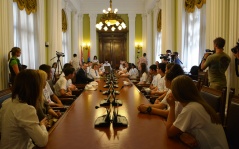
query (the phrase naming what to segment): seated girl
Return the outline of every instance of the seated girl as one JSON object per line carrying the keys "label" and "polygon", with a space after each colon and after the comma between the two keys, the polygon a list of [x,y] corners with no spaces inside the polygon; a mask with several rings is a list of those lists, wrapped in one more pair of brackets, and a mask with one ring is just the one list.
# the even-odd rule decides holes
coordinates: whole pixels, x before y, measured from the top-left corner
{"label": "seated girl", "polygon": [[149,77],[146,65],[145,63],[141,63],[140,66],[141,69],[140,70],[141,77],[140,78],[140,82],[137,84],[149,84]]}
{"label": "seated girl", "polygon": [[[187,76],[179,76],[173,80],[171,85],[172,93],[168,99],[167,97],[167,101],[170,106],[170,108],[166,124],[168,136],[173,137],[181,135],[182,136],[188,136],[179,138],[188,145],[193,148],[198,147],[196,148],[209,149],[215,148],[220,149],[229,149],[223,128],[221,124],[220,125],[220,120],[213,108],[208,105],[206,101],[201,97],[199,92],[192,80],[192,79]],[[175,113],[175,101],[179,101],[183,108],[181,112],[176,118]]]}
{"label": "seated girl", "polygon": [[42,97],[44,84],[40,82],[43,82],[47,80],[41,80],[41,79],[36,71],[28,69],[22,71],[16,76],[14,84],[12,90],[12,98],[5,100],[0,111],[0,128],[1,136],[0,149],[8,149],[13,148],[22,149],[33,148],[34,146],[33,141],[38,147],[43,147],[47,144],[48,140],[48,133],[46,129],[47,121],[46,117],[39,122],[36,111],[40,106],[41,101]]}

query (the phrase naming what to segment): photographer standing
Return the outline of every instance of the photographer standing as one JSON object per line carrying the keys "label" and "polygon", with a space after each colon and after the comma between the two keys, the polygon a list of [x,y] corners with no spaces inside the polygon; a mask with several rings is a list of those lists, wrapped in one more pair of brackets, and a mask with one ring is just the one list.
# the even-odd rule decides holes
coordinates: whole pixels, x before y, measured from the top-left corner
{"label": "photographer standing", "polygon": [[227,82],[226,79],[225,72],[227,69],[231,60],[231,59],[227,54],[223,52],[225,43],[225,41],[223,38],[219,37],[215,39],[214,40],[214,54],[209,53],[205,53],[201,63],[201,69],[204,70],[208,67],[209,67],[209,71],[208,75],[209,79],[209,87],[212,88],[220,90],[224,87],[226,87]]}
{"label": "photographer standing", "polygon": [[239,63],[239,38],[237,44],[237,45],[231,49],[231,52],[233,52],[233,54],[235,57],[235,69],[237,77],[239,77],[238,65]]}

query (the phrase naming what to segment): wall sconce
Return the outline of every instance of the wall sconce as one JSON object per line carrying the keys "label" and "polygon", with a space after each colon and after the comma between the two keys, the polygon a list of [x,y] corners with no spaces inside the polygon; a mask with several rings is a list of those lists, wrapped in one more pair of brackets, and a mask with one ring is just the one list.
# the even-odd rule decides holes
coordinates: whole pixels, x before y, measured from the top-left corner
{"label": "wall sconce", "polygon": [[135,46],[137,49],[137,53],[140,53],[140,49],[142,48],[143,44],[142,42],[135,42]]}
{"label": "wall sconce", "polygon": [[143,43],[141,42],[135,42],[135,46],[137,50],[137,60],[139,58],[141,51],[140,49],[142,49]]}
{"label": "wall sconce", "polygon": [[83,49],[88,50],[90,49],[90,43],[83,43],[82,46],[83,44]]}

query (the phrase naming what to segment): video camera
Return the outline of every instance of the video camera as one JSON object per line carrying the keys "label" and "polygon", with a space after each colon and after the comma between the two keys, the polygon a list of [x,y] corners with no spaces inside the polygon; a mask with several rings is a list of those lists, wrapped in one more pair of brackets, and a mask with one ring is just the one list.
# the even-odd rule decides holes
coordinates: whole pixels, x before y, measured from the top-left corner
{"label": "video camera", "polygon": [[207,53],[214,54],[215,52],[215,50],[206,49],[205,52]]}
{"label": "video camera", "polygon": [[238,44],[230,50],[235,54],[237,54],[237,53],[239,50],[239,38],[236,44]]}
{"label": "video camera", "polygon": [[160,54],[160,59],[161,59],[165,60],[170,61],[170,56],[167,54]]}
{"label": "video camera", "polygon": [[56,50],[56,53],[57,57],[62,57],[60,56],[64,57],[65,55],[65,54],[61,52],[57,52]]}

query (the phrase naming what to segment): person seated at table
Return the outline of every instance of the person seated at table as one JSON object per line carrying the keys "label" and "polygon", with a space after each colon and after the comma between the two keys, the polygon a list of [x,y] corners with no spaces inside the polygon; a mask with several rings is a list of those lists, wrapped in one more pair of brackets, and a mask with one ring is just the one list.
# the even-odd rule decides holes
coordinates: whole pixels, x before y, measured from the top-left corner
{"label": "person seated at table", "polygon": [[[70,88],[72,90],[77,90],[76,86],[72,83],[72,80],[73,78],[69,79],[67,81],[67,88]],[[62,70],[63,71],[60,76],[60,77],[64,77],[65,76],[64,69],[69,68],[67,67],[72,68],[73,68],[72,64],[68,63],[65,63]]]}
{"label": "person seated at table", "polygon": [[[213,108],[200,96],[200,93],[190,77],[182,75],[175,78],[172,82],[171,88],[172,92],[167,99],[168,105],[169,103],[170,108],[166,124],[167,131],[168,137],[175,137],[181,135],[180,138],[181,140],[192,148],[213,149],[217,148],[224,149],[229,149],[228,145],[224,130],[221,124],[220,119]],[[177,117],[175,114],[175,101],[179,102],[183,107],[181,112]]]}
{"label": "person seated at table", "polygon": [[[161,102],[157,104],[152,104],[146,105],[148,104],[140,104],[142,105],[138,106],[138,110],[143,113],[153,114],[165,117],[167,117],[169,112],[169,108],[170,108],[167,102],[167,99],[169,95],[171,92],[171,83],[173,79],[180,75],[183,75],[184,73],[184,72],[180,65],[176,64],[175,64],[166,72],[165,79],[165,84],[168,89],[169,89]],[[180,113],[182,106],[181,106],[178,101],[176,104],[177,106],[177,113]]]}
{"label": "person seated at table", "polygon": [[4,101],[0,110],[0,134],[1,132],[0,147],[2,149],[23,149],[32,148],[36,145],[39,147],[43,147],[47,144],[48,140],[48,133],[46,128],[47,122],[48,124],[46,117],[39,122],[36,111],[39,107],[42,99],[42,94],[43,90],[42,90],[44,86],[42,82],[46,82],[40,78],[36,70],[27,69],[22,71],[16,76],[15,81],[12,88],[12,97]]}
{"label": "person seated at table", "polygon": [[130,63],[132,64],[132,68],[130,69],[132,72],[130,78],[131,79],[135,79],[139,77],[139,73],[138,69],[137,69],[135,64],[134,63]]}
{"label": "person seated at table", "polygon": [[[44,89],[43,88],[43,93],[46,101],[48,102],[50,106],[57,107],[63,107],[63,105],[60,99],[55,95],[50,86],[48,82],[49,81],[46,81],[46,85]],[[51,67],[49,65],[43,64],[39,66],[39,69],[45,71],[47,75],[47,80],[50,80],[51,78],[52,73],[51,71]]]}
{"label": "person seated at table", "polygon": [[121,70],[118,71],[118,75],[126,74],[128,71],[128,63],[126,62],[125,61],[122,65],[122,66]]}
{"label": "person seated at table", "polygon": [[140,77],[140,82],[137,84],[149,84],[149,77],[146,65],[145,63],[141,63],[140,66],[141,70],[140,71],[141,76]]}
{"label": "person seated at table", "polygon": [[75,69],[70,67],[66,67],[68,68],[63,69],[65,75],[64,77],[60,77],[56,83],[55,86],[55,94],[58,96],[68,96],[72,95],[72,91],[70,87],[67,86],[67,82],[68,80],[73,78],[74,77],[74,73]]}
{"label": "person seated at table", "polygon": [[[48,102],[45,97],[44,92],[43,93],[41,103],[38,109],[37,110],[37,114],[40,121],[46,117],[47,115],[48,114],[49,114],[54,117],[58,118],[62,115],[61,114],[60,112],[55,112],[50,106]],[[41,70],[37,70],[37,72],[42,81],[41,83],[43,84],[43,92],[44,90],[44,89],[47,83],[47,75],[45,71]]]}
{"label": "person seated at table", "polygon": [[98,66],[98,71],[100,76],[103,76],[104,75],[104,71],[105,71],[103,67],[103,63],[99,63]]}
{"label": "person seated at table", "polygon": [[127,72],[125,73],[120,74],[121,77],[137,78],[138,72],[137,68],[136,70],[136,72],[134,68],[132,68],[132,63],[127,63]]}
{"label": "person seated at table", "polygon": [[93,63],[92,65],[92,69],[90,69],[90,74],[93,79],[95,79],[95,80],[100,78],[100,75],[98,69],[98,64],[97,63]]}
{"label": "person seated at table", "polygon": [[165,84],[165,80],[164,76],[165,78],[166,64],[164,63],[160,63],[157,67],[157,72],[160,76],[157,81],[157,87],[151,90],[151,94],[156,94],[161,95],[167,92],[168,89],[166,88]]}
{"label": "person seated at table", "polygon": [[[163,100],[167,93],[163,93],[165,94],[161,95],[157,98],[156,99],[154,103],[154,104],[158,104],[159,103]],[[166,63],[165,76],[167,72],[167,71],[171,69],[172,65],[173,67],[175,63],[168,63],[167,65]],[[166,84],[164,85],[166,86]],[[178,66],[177,65],[177,67],[178,67]],[[183,70],[183,69],[182,68],[182,70]],[[165,78],[165,77],[164,76],[164,78]],[[165,82],[165,81],[164,80],[164,82]],[[166,88],[167,88],[168,87],[166,87]]]}
{"label": "person seated at table", "polygon": [[160,75],[161,74],[157,73],[157,65],[153,64],[149,67],[149,73],[151,74],[153,78],[151,83],[149,87],[152,91],[154,89],[157,88],[159,77],[160,79]]}
{"label": "person seated at table", "polygon": [[90,82],[94,81],[94,79],[91,79],[87,77],[87,67],[88,67],[87,63],[83,63],[82,67],[80,68],[76,74],[76,84],[86,84]]}
{"label": "person seated at table", "polygon": [[124,68],[123,67],[124,61],[120,60],[119,72],[120,71]]}

